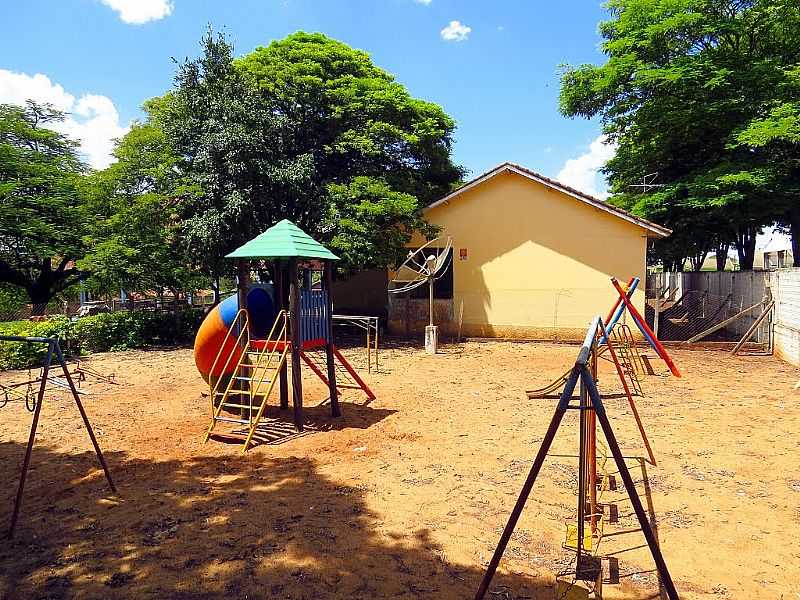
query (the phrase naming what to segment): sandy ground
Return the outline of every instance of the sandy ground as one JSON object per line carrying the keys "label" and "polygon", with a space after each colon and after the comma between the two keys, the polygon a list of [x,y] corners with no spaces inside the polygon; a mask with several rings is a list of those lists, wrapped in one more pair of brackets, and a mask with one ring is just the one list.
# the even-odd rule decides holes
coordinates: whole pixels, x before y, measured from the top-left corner
{"label": "sandy ground", "polygon": [[[364,376],[378,396],[371,404],[357,392],[346,392],[341,419],[331,420],[326,407],[312,408],[325,397],[325,389],[305,370],[307,433],[293,435],[288,415],[271,409],[267,428],[273,443],[259,445],[242,458],[236,445],[201,439],[208,422],[208,402],[189,350],[128,352],[93,356],[87,363],[99,371],[115,373],[120,386],[87,381],[85,403],[119,488],[119,495],[110,495],[70,397],[54,390],[45,402],[16,538],[0,544],[0,598],[471,598],[543,436],[554,407],[554,400],[526,400],[523,390],[545,384],[575,361],[576,346],[474,342],[446,347],[435,357],[402,344],[382,351],[382,372]],[[650,465],[624,399],[607,398],[608,411],[682,598],[799,598],[800,558],[799,394],[792,389],[800,371],[770,357],[732,357],[720,352],[673,351],[684,376],[681,380],[658,374],[644,379],[645,397],[637,399],[659,466]],[[552,598],[553,573],[569,565],[570,554],[561,550],[566,522],[575,518],[577,413],[569,411],[487,598]],[[658,580],[643,537],[621,485],[602,499],[618,506],[619,522],[606,524],[600,550],[618,563],[619,583],[605,586],[606,598],[659,598]],[[0,523],[8,522],[31,415],[19,402],[0,409]],[[609,396],[621,391],[603,362],[599,386]],[[1,374],[4,381],[24,379],[26,372]],[[348,351],[354,362],[364,362],[363,350]]]}

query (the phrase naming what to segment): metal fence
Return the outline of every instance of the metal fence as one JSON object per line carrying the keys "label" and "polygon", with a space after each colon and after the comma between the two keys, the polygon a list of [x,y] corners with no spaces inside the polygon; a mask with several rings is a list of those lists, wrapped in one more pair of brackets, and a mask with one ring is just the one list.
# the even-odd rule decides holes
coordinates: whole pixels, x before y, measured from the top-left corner
{"label": "metal fence", "polygon": [[[744,272],[677,272],[648,274],[646,290],[646,318],[660,340],[668,341],[737,341],[759,317],[771,295],[768,272],[748,271]],[[757,329],[751,341],[759,343],[769,343],[772,327],[771,319],[766,319]]]}
{"label": "metal fence", "polygon": [[121,300],[117,299],[83,302],[76,301],[62,302],[51,302],[45,305],[38,305],[28,304],[16,309],[0,313],[0,322],[27,320],[35,316],[50,317],[60,315],[70,317],[80,317],[112,312],[133,311],[174,312],[188,308],[206,308],[213,305],[213,294],[196,294],[186,298],[177,299],[171,298],[154,298]]}

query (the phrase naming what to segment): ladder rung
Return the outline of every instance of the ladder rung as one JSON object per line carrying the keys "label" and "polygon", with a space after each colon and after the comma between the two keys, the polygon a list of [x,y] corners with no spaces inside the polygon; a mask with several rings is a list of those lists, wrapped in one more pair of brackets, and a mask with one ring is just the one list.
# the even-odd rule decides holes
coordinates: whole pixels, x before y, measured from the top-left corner
{"label": "ladder rung", "polygon": [[227,402],[223,404],[223,408],[235,408],[246,409],[259,410],[262,406],[261,404],[255,405],[249,405],[234,403],[227,403]]}
{"label": "ladder rung", "polygon": [[220,421],[239,424],[250,425],[250,421],[246,419],[238,419],[227,417],[218,416],[214,417],[215,421]]}
{"label": "ladder rung", "polygon": [[259,381],[263,383],[268,384],[271,382],[271,379],[262,379],[259,377],[237,376],[236,376],[232,378],[236,380],[249,381]]}
{"label": "ladder rung", "polygon": [[[260,388],[255,390],[235,389],[231,389],[227,391],[227,394],[243,394],[256,396],[257,395],[264,395],[267,391]],[[226,392],[217,392],[217,395],[225,395]]]}

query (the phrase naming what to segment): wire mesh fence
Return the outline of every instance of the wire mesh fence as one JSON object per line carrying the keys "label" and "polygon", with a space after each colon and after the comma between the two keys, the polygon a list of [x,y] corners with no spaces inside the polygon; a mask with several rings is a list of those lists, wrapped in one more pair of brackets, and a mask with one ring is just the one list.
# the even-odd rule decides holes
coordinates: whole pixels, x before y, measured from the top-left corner
{"label": "wire mesh fence", "polygon": [[[760,316],[770,297],[767,274],[758,272],[717,272],[701,273],[657,273],[648,276],[646,292],[646,320],[662,341],[712,342],[717,341],[736,342]],[[751,341],[759,343],[770,343],[771,322],[768,317],[759,326]]]}
{"label": "wire mesh fence", "polygon": [[91,316],[103,313],[126,311],[174,312],[190,308],[201,310],[206,310],[213,306],[213,295],[206,295],[196,294],[185,298],[150,298],[121,300],[117,299],[81,302],[77,301],[54,301],[47,304],[28,304],[0,311],[0,323],[6,322],[28,320],[40,318],[44,319],[56,316],[77,317]]}

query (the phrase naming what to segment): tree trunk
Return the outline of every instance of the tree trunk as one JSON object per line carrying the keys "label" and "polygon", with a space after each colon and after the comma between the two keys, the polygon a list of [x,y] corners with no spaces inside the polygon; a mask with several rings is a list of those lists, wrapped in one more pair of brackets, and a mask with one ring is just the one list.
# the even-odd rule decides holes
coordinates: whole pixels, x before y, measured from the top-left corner
{"label": "tree trunk", "polygon": [[759,228],[751,225],[744,225],[736,232],[736,246],[739,259],[740,270],[752,270],[754,261],[755,253],[756,239]]}
{"label": "tree trunk", "polygon": [[689,257],[690,263],[693,271],[697,272],[701,270],[704,263],[708,254],[708,251],[705,251]]}
{"label": "tree trunk", "polygon": [[715,250],[716,260],[716,271],[724,271],[727,263],[728,253],[730,246],[729,242],[724,244],[718,244]]}
{"label": "tree trunk", "polygon": [[42,316],[45,314],[47,305],[54,295],[48,287],[34,284],[27,289],[29,298],[32,305],[32,316]]}
{"label": "tree trunk", "polygon": [[794,267],[800,267],[800,207],[789,211],[788,218],[791,236],[791,247]]}
{"label": "tree trunk", "polygon": [[212,282],[213,300],[213,305],[216,306],[220,301],[220,278],[218,275],[214,275]]}

